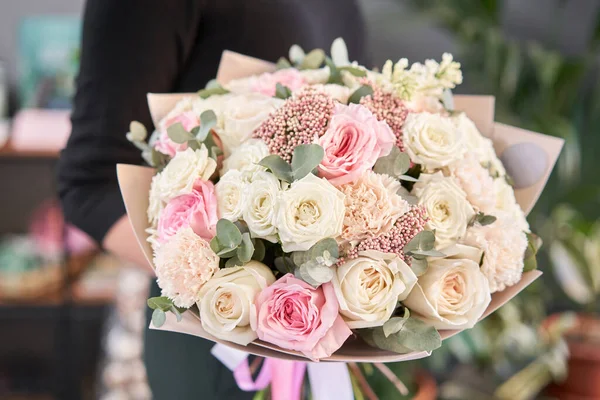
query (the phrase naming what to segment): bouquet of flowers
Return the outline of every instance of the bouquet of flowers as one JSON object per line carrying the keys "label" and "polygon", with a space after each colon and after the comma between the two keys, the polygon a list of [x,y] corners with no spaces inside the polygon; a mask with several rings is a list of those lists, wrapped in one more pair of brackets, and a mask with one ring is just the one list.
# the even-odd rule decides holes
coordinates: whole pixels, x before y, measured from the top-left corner
{"label": "bouquet of flowers", "polygon": [[493,122],[493,98],[482,96],[453,96],[451,90],[463,81],[460,66],[448,53],[438,62],[428,59],[424,64],[388,61],[379,71],[349,61],[345,45],[339,38],[332,46],[329,57],[320,48],[306,53],[296,45],[276,64],[225,51],[217,78],[196,94],[148,95],[156,130],[149,139],[144,125],[132,121],[128,135],[152,168],[119,165],[119,178],[127,210],[140,244],[154,268],[163,297],[149,299],[154,327],[200,336],[253,354],[295,360],[396,361],[425,357],[447,337],[471,327],[537,278],[535,255],[540,244],[525,218],[542,190],[562,145],[560,140]]}

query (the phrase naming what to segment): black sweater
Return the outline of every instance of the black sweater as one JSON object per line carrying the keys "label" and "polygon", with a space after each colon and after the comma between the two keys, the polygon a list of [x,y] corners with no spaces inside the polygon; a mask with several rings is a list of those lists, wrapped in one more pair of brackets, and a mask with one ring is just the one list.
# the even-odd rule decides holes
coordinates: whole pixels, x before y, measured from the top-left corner
{"label": "black sweater", "polygon": [[100,243],[109,229],[125,212],[116,177],[116,163],[138,164],[142,162],[139,151],[125,139],[130,120],[140,120],[150,132],[153,128],[146,100],[146,93],[190,92],[203,88],[206,82],[215,77],[221,53],[226,49],[273,61],[286,54],[291,44],[299,44],[305,49],[322,48],[327,50],[334,39],[341,36],[346,40],[351,58],[364,62],[364,32],[359,9],[353,0],[88,0],[85,8],[80,67],[72,116],[72,133],[59,161],[58,184],[66,218]]}

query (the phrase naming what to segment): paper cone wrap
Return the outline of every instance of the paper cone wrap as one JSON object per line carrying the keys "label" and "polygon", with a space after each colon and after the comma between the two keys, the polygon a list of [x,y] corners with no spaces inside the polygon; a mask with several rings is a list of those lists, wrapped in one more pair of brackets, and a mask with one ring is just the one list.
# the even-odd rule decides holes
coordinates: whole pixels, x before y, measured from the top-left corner
{"label": "paper cone wrap", "polygon": [[[515,187],[515,197],[523,210],[527,215],[535,204],[541,193],[562,148],[563,140],[545,135],[494,122],[494,97],[488,96],[455,95],[454,98],[455,108],[466,113],[483,135],[491,139],[497,152],[509,173],[534,171]],[[148,261],[152,266],[152,249],[146,239],[148,224],[147,213],[151,180],[155,172],[153,168],[130,165],[118,164],[117,169],[118,178],[128,215],[138,241]],[[150,328],[197,336],[256,355],[302,361],[310,361],[298,352],[284,349],[272,344],[257,340],[247,346],[243,346],[218,339],[204,331],[200,323],[197,311],[192,310],[183,314],[183,321],[177,322],[175,317],[167,312],[167,322],[160,328]],[[342,347],[331,356],[321,361],[358,362],[394,362],[412,360],[430,356],[429,352],[416,352],[405,354],[400,354],[371,347],[362,341],[351,337]],[[217,75],[219,83],[224,84],[231,80],[274,70],[274,65],[265,61],[228,51],[224,51]],[[539,270],[524,273],[520,282],[492,295],[492,300],[482,318],[486,317],[510,300],[541,275]],[[149,107],[155,125],[183,98],[194,94],[187,93],[148,94]],[[445,339],[457,334],[461,330],[440,330],[440,336]]]}

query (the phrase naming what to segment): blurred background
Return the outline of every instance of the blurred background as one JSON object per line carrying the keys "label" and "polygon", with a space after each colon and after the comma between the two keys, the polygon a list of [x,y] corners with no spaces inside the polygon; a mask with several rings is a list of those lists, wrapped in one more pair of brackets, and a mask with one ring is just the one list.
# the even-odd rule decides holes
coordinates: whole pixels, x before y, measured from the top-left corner
{"label": "blurred background", "polygon": [[[599,78],[600,0],[360,0],[368,29],[372,65],[381,66],[387,58],[420,61],[451,51],[462,64],[465,80],[457,93],[496,95],[496,120],[565,139],[565,146],[549,183],[528,221],[545,242],[538,262],[544,277],[507,305],[471,330],[449,340],[426,361],[387,365],[412,391],[407,398],[430,399],[600,399],[600,180],[594,150],[600,149],[600,82]],[[3,189],[0,205],[0,399],[151,399],[141,358],[143,319],[148,278],[122,262],[100,253],[86,236],[64,222],[55,198],[54,165],[69,132],[69,108],[77,66],[83,0],[24,0],[0,3],[0,185]],[[395,387],[385,379],[378,368],[360,366],[380,399],[400,398]]]}

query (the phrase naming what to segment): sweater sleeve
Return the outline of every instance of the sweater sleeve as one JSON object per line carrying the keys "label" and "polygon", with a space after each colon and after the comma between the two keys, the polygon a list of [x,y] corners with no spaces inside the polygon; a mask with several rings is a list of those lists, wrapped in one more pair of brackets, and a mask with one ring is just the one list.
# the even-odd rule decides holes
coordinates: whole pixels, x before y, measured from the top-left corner
{"label": "sweater sleeve", "polygon": [[80,67],[71,117],[72,133],[58,163],[58,188],[66,219],[101,243],[108,230],[125,212],[116,176],[116,163],[138,164],[142,162],[140,152],[124,138],[131,120],[137,120],[143,123],[149,131],[153,129],[146,98],[148,92],[171,92],[177,85],[177,81],[196,39],[200,10],[197,1],[133,0],[88,0],[85,7],[80,58]]}

